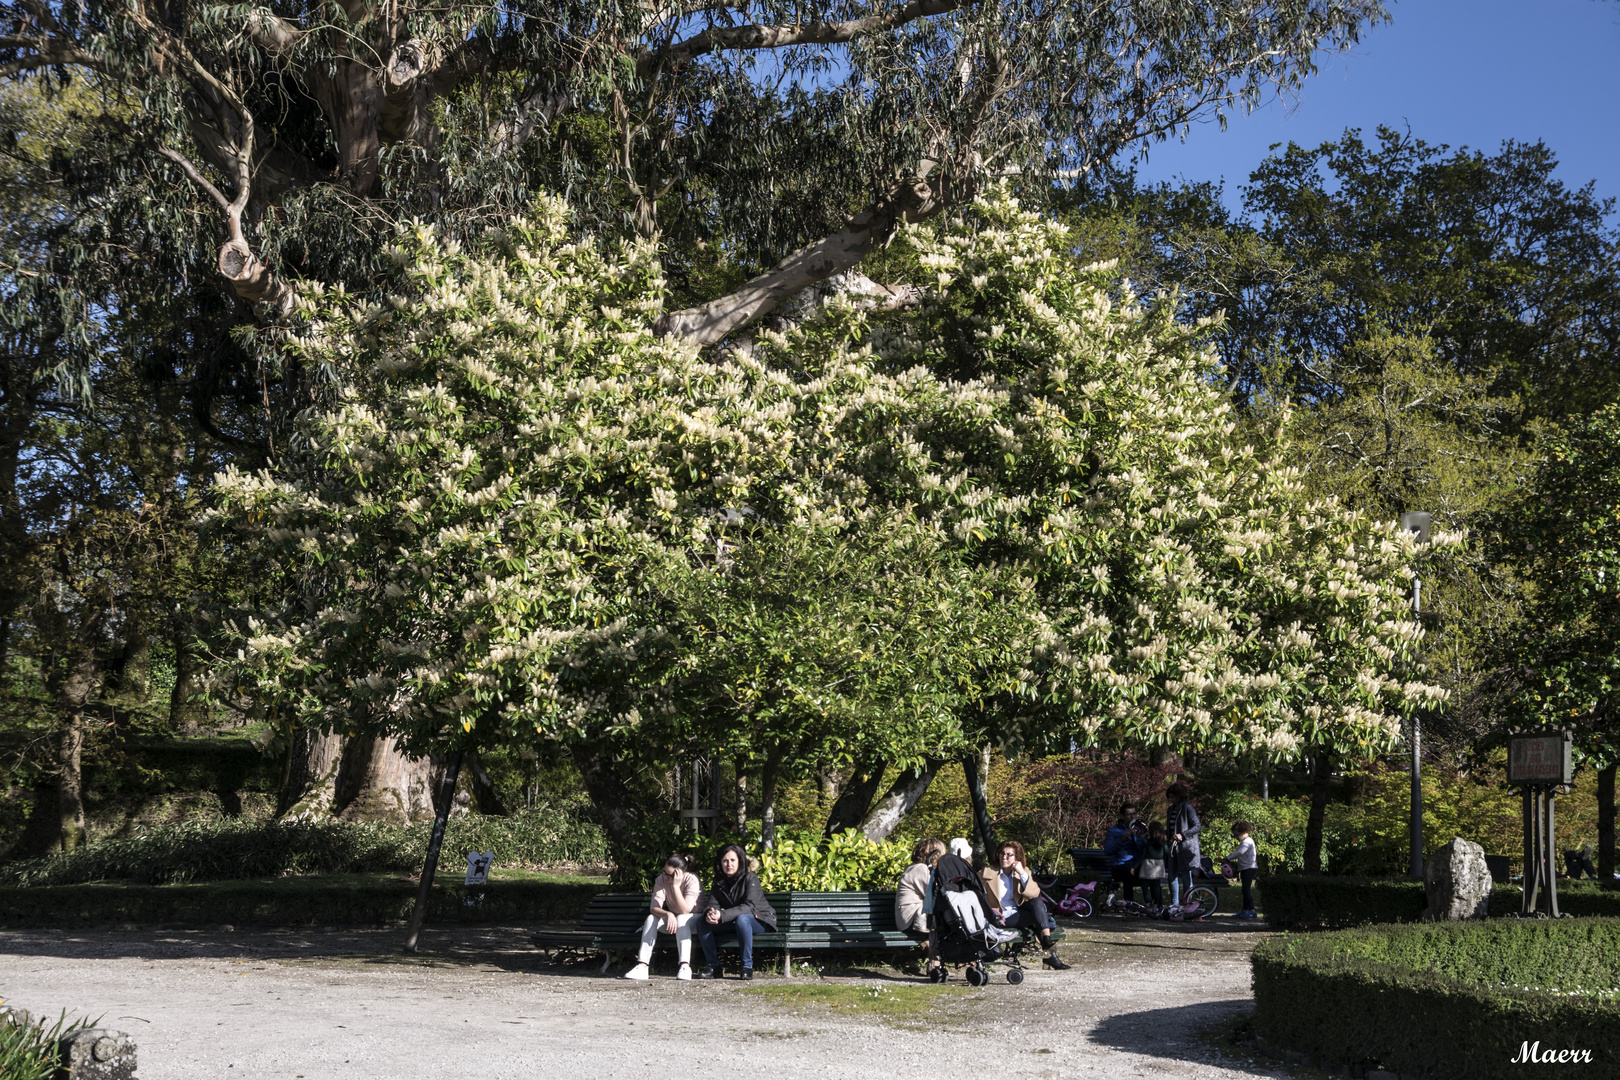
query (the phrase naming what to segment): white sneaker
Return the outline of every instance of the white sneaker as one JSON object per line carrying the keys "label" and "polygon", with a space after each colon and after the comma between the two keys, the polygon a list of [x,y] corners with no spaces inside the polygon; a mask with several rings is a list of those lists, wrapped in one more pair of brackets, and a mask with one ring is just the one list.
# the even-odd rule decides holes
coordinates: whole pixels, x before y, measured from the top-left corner
{"label": "white sneaker", "polygon": [[681,981],[691,981],[693,977],[690,963],[681,963],[677,973],[676,978]]}
{"label": "white sneaker", "polygon": [[641,981],[647,981],[650,977],[648,965],[644,963],[637,963],[634,967],[624,974],[622,978],[630,980]]}

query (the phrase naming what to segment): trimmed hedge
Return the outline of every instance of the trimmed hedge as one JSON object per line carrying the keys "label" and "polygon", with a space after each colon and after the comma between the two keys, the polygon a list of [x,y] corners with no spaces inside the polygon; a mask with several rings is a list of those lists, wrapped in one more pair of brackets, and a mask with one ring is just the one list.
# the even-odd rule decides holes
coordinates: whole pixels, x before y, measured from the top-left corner
{"label": "trimmed hedge", "polygon": [[1591,1051],[1590,1064],[1532,1065],[1537,1075],[1598,1077],[1620,1072],[1620,919],[1512,920],[1396,926],[1308,935],[1278,935],[1259,944],[1252,957],[1256,1006],[1254,1032],[1275,1048],[1296,1051],[1324,1069],[1382,1066],[1405,1076],[1445,1080],[1491,1080],[1525,1075],[1526,1064],[1513,1062],[1524,1044],[1539,1044],[1540,1052]]}
{"label": "trimmed hedge", "polygon": [[[227,819],[152,826],[128,838],[108,838],[46,858],[15,862],[0,868],[0,886],[53,886],[105,881],[122,881],[154,885],[273,877],[288,874],[413,872],[421,867],[432,822],[401,825],[339,821],[255,821]],[[607,841],[599,825],[589,819],[586,804],[557,804],[503,816],[463,815],[449,819],[444,839],[445,853],[493,849],[498,867],[575,864],[602,865],[608,861]]]}
{"label": "trimmed hedge", "polygon": [[[1260,907],[1265,918],[1274,927],[1295,929],[1340,928],[1379,923],[1410,923],[1420,921],[1427,904],[1423,883],[1406,880],[1339,876],[1277,875],[1260,878]],[[1575,916],[1620,917],[1620,892],[1583,885],[1572,887],[1562,882],[1559,887],[1560,912]],[[1492,891],[1488,913],[1495,918],[1517,916],[1523,895],[1517,885],[1497,885]]]}
{"label": "trimmed hedge", "polygon": [[[378,926],[409,918],[418,887],[408,880],[366,875],[335,875],[264,882],[238,881],[162,886],[91,884],[0,889],[0,928],[42,927],[66,928],[124,924],[204,926],[221,924]],[[458,882],[434,885],[428,915],[428,924],[558,922],[578,920],[593,896],[608,890],[606,884],[491,880],[478,907],[463,904],[464,887]]]}

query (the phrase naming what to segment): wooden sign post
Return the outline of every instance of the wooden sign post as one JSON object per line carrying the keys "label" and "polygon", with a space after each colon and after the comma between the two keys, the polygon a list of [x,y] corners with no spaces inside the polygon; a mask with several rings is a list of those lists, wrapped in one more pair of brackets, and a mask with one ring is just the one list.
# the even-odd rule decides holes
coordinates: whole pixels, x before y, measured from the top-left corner
{"label": "wooden sign post", "polygon": [[1544,889],[1546,900],[1545,914],[1552,918],[1560,918],[1556,890],[1555,800],[1558,794],[1572,782],[1572,733],[1567,730],[1544,730],[1535,732],[1509,735],[1508,783],[1520,788],[1523,796],[1524,846],[1523,896],[1520,917],[1532,917],[1540,912],[1540,897]]}

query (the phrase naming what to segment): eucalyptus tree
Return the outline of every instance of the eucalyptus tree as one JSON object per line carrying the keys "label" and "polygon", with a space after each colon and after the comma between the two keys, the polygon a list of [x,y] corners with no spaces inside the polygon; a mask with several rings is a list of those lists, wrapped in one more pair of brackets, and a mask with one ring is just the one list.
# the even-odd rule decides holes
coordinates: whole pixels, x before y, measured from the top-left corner
{"label": "eucalyptus tree", "polygon": [[271,313],[288,310],[295,277],[356,286],[374,272],[384,225],[415,214],[458,225],[467,236],[521,208],[541,179],[590,208],[592,219],[713,246],[744,266],[777,265],[704,304],[663,314],[663,329],[703,344],[722,339],[810,284],[856,267],[896,224],[968,204],[988,177],[1018,174],[1034,186],[1106,163],[1122,152],[1300,85],[1319,50],[1346,47],[1385,12],[1377,0],[1220,0],[1214,3],[1131,0],[1073,8],[1029,0],[914,0],[893,6],[825,0],[746,6],[713,3],[433,4],[167,4],[7,0],[0,38],[0,73],[92,70],[140,105],[122,133],[134,167],[161,174],[174,186],[127,224],[131,230],[173,230],[178,207],[194,198],[215,209],[218,275],[236,296]]}

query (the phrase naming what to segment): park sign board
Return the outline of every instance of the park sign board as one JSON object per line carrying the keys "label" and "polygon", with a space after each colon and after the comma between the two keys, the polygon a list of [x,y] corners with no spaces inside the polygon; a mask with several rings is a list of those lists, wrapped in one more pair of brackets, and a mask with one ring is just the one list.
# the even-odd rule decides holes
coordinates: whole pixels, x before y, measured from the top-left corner
{"label": "park sign board", "polygon": [[1543,731],[1538,733],[1510,735],[1508,742],[1508,783],[1512,785],[1566,785],[1572,782],[1572,734],[1567,731]]}

